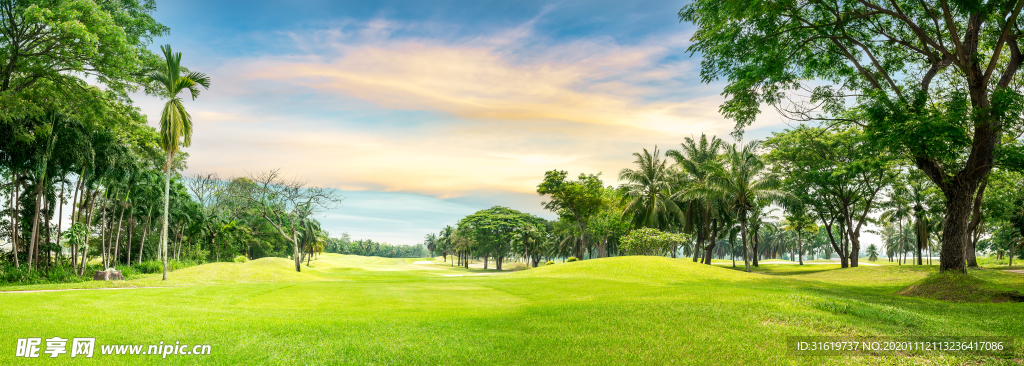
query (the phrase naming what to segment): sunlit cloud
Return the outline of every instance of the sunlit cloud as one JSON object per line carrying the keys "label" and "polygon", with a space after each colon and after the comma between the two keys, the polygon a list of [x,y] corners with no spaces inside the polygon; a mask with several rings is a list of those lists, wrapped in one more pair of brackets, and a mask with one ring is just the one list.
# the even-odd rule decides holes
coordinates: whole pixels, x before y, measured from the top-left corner
{"label": "sunlit cloud", "polygon": [[[617,172],[633,163],[631,153],[657,145],[662,151],[677,147],[684,137],[708,133],[726,137],[734,125],[718,114],[720,87],[701,85],[695,62],[685,58],[686,34],[656,34],[636,44],[621,44],[605,36],[556,41],[534,33],[532,22],[482,35],[466,36],[449,33],[444,25],[428,23],[397,23],[381,19],[362,22],[341,22],[334,28],[285,34],[295,52],[252,58],[229,59],[202,69],[214,78],[214,86],[197,100],[187,102],[196,124],[187,173],[214,172],[226,177],[279,168],[283,172],[314,184],[348,191],[406,193],[462,202],[452,208],[462,212],[476,205],[504,204],[537,214],[543,213],[535,188],[547,170],[562,169],[571,174],[600,172],[606,184],[617,184]],[[782,123],[770,114],[753,126],[762,129]],[[158,100],[140,99],[144,111],[159,111]],[[342,209],[331,214],[334,220],[357,222]],[[346,200],[351,210],[360,210],[356,200]],[[416,225],[406,227],[409,233],[423,229]],[[151,124],[159,117],[150,112]]]}

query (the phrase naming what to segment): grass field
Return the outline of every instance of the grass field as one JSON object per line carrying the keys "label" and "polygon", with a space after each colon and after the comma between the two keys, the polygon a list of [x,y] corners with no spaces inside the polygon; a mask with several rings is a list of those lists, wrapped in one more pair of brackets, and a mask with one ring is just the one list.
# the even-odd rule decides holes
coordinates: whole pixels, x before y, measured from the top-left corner
{"label": "grass field", "polygon": [[[1005,359],[946,356],[834,357],[792,356],[784,349],[786,336],[846,335],[869,336],[1024,336],[1024,303],[956,303],[897,295],[898,291],[935,273],[936,267],[882,266],[838,269],[838,265],[763,265],[751,274],[725,267],[697,265],[690,260],[655,257],[620,257],[558,264],[522,271],[469,270],[442,264],[417,264],[430,259],[392,259],[327,254],[297,274],[287,259],[267,258],[246,263],[215,263],[174,271],[166,283],[157,275],[125,282],[5,287],[3,291],[115,286],[156,288],[8,293],[0,293],[0,318],[3,340],[0,364],[27,363],[14,357],[17,338],[95,337],[97,345],[93,359],[42,356],[31,364],[370,364],[375,365],[486,364],[666,365],[677,364],[1020,364],[1024,358],[1022,339],[1015,339],[1015,356]],[[211,355],[101,355],[99,344],[155,344],[160,343],[211,344]],[[972,275],[995,288],[1024,291],[1024,275],[988,269],[972,271]]]}

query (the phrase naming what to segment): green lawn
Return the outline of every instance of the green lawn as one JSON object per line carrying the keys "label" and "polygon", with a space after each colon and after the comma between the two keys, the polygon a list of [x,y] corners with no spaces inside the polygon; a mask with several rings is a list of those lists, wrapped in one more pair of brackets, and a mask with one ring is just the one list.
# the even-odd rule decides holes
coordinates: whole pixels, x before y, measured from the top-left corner
{"label": "green lawn", "polygon": [[[468,270],[444,264],[415,264],[430,259],[391,259],[326,254],[297,274],[288,259],[268,258],[246,263],[216,263],[171,272],[169,281],[160,281],[158,275],[125,282],[27,286],[20,289],[83,287],[108,285],[157,288],[20,293],[0,293],[3,346],[0,364],[25,363],[14,357],[17,338],[95,337],[97,344],[153,344],[161,342],[211,345],[212,355],[101,355],[98,345],[93,359],[72,359],[66,354],[51,360],[45,353],[31,364],[308,364],[366,364],[389,365],[458,364],[575,364],[579,365],[760,364],[1015,364],[1024,358],[1022,339],[1016,339],[1015,359],[934,357],[795,357],[784,351],[786,336],[828,335],[887,336],[1024,336],[1024,303],[953,303],[894,295],[900,289],[926,277],[936,267],[884,266],[838,269],[838,265],[763,265],[754,273],[693,263],[689,258],[621,257],[551,265],[523,271]],[[988,269],[970,273],[1000,288],[1024,290],[1024,275]]]}

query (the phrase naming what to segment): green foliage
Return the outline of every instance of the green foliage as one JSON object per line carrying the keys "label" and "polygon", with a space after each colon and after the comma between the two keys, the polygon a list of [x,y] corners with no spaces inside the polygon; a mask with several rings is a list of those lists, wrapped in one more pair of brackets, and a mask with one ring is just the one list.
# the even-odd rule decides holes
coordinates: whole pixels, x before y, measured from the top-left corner
{"label": "green foliage", "polygon": [[545,178],[538,186],[537,190],[538,194],[547,196],[549,201],[542,203],[545,209],[557,213],[562,220],[575,222],[577,231],[580,235],[578,243],[571,251],[577,256],[582,257],[584,248],[589,247],[586,234],[590,218],[602,210],[605,204],[602,194],[603,184],[600,179],[600,174],[580,174],[577,180],[571,181],[566,179],[568,175],[567,171],[554,170],[545,172]]}
{"label": "green foliage", "polygon": [[640,153],[634,153],[636,169],[624,168],[619,175],[619,180],[627,182],[622,187],[623,193],[622,200],[625,205],[623,215],[634,228],[646,227],[662,230],[667,230],[681,219],[683,213],[672,198],[674,176],[671,169],[667,164],[668,160],[660,157],[659,151],[656,146],[652,153],[645,149]]}
{"label": "green foliage", "polygon": [[53,266],[44,266],[36,268],[30,271],[27,266],[15,267],[13,263],[6,262],[0,262],[0,283],[7,284],[16,284],[20,285],[52,283],[79,282],[87,279],[81,277],[76,274],[74,269],[67,265],[61,264]]}
{"label": "green foliage", "polygon": [[550,261],[550,260],[546,262],[545,265],[554,265],[555,263],[554,261]]}
{"label": "green foliage", "polygon": [[622,250],[632,255],[663,255],[676,248],[685,239],[679,234],[664,233],[656,229],[648,228],[641,228],[630,231],[625,237],[620,238]]}
{"label": "green foliage", "polygon": [[243,255],[238,255],[240,256],[236,256],[233,261],[236,263],[243,263],[247,262],[247,258]]}
{"label": "green foliage", "polygon": [[[0,7],[0,62],[6,66],[0,71],[0,121],[6,122],[15,119],[66,108],[90,119],[118,118],[109,113],[108,105],[114,99],[125,99],[129,92],[136,91],[144,82],[140,76],[155,63],[155,55],[146,48],[153,38],[166,34],[168,29],[151,17],[157,6],[153,0],[107,2],[60,0],[5,1]],[[81,77],[86,74],[92,76],[106,91],[94,86]]]}
{"label": "green foliage", "polygon": [[576,262],[577,260],[577,258],[575,257],[568,257],[566,260],[566,262]]}
{"label": "green foliage", "polygon": [[472,237],[473,243],[472,251],[479,256],[493,257],[500,260],[509,255],[513,242],[521,237],[524,232],[535,228],[544,221],[537,217],[512,209],[500,206],[496,206],[488,209],[479,211],[460,220],[457,227]]}

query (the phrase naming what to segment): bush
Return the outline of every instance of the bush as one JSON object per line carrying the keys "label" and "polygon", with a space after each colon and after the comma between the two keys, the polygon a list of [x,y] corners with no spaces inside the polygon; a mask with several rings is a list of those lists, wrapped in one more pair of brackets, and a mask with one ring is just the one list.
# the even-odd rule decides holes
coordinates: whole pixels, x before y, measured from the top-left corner
{"label": "bush", "polygon": [[555,263],[554,261],[550,261],[550,260],[546,262],[545,265],[554,265]]}
{"label": "bush", "polygon": [[567,258],[566,262],[574,262],[578,260],[576,257],[571,257]]}
{"label": "bush", "polygon": [[239,263],[244,263],[248,260],[247,259],[244,255],[239,255],[234,258],[234,262]]}
{"label": "bush", "polygon": [[61,264],[36,268],[30,273],[27,266],[23,265],[19,268],[14,266],[13,263],[4,263],[0,269],[0,282],[6,283],[29,284],[59,283],[64,282],[80,282],[84,279],[77,275],[72,267],[65,264]]}
{"label": "bush", "polygon": [[[143,262],[140,264],[137,263],[130,266],[120,266],[117,268],[123,272],[127,278],[129,273],[133,275],[163,273],[163,262],[160,260],[151,260]],[[186,261],[168,260],[168,272],[197,265],[198,263],[191,261]]]}

